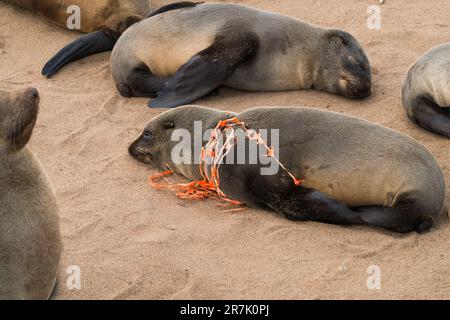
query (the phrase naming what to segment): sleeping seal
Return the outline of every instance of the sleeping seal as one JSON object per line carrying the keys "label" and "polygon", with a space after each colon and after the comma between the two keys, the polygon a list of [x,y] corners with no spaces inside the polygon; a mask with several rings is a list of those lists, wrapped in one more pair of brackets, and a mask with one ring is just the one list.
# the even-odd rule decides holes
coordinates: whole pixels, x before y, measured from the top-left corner
{"label": "sleeping seal", "polygon": [[[184,6],[185,2],[167,5],[151,13],[151,9],[148,0],[96,0],[94,1],[82,0],[73,1],[69,0],[59,0],[45,1],[48,5],[29,0],[14,1],[14,2],[27,3],[26,8],[36,7],[47,16],[51,15],[61,24],[66,25],[67,14],[66,13],[67,7],[75,4],[79,6],[81,10],[82,20],[82,31],[91,33],[82,36],[60,50],[52,59],[47,62],[42,71],[42,74],[47,77],[51,77],[62,67],[67,64],[91,55],[112,50],[120,35],[130,26],[148,16],[162,12],[161,9],[166,10],[170,10]],[[56,14],[52,13],[55,8],[59,8]]]}
{"label": "sleeping seal", "polygon": [[425,129],[444,136],[450,138],[450,42],[433,48],[418,59],[408,72],[403,84],[402,92],[403,104],[409,119]]}
{"label": "sleeping seal", "polygon": [[286,16],[241,5],[225,3],[190,3],[186,2],[162,8],[147,18],[131,27],[120,37],[113,50],[111,60],[112,75],[119,91],[123,96],[158,97],[150,102],[150,107],[173,107],[189,103],[206,95],[221,85],[243,90],[260,91],[272,91],[306,89],[312,88],[340,94],[352,98],[366,98],[371,92],[371,74],[369,62],[362,48],[355,38],[343,31],[332,29],[323,29]]}
{"label": "sleeping seal", "polygon": [[[71,62],[96,53],[113,50],[112,49],[119,36],[130,26],[146,17],[151,12],[148,0],[37,0],[5,0],[6,2],[14,4],[38,13],[60,26],[67,27],[67,20],[73,13],[69,9],[74,5],[80,7],[81,29],[77,31],[89,33],[74,41],[71,46],[66,47],[64,51],[59,53],[70,57],[62,61],[57,59],[52,61],[53,65],[57,65]],[[44,74],[50,76],[56,71],[49,67],[47,67]]]}
{"label": "sleeping seal", "polygon": [[27,89],[22,91],[10,92],[0,91],[0,269],[0,299],[48,299],[52,292],[56,280],[62,246],[60,234],[57,202],[52,186],[42,166],[26,145],[31,136],[38,115],[38,92],[34,89]]}
{"label": "sleeping seal", "polygon": [[67,27],[67,21],[71,13],[68,13],[68,9],[74,5],[80,7],[81,21],[81,28],[79,31],[87,33],[96,31],[102,29],[108,29],[116,32],[121,33],[130,25],[140,20],[150,12],[149,0],[38,0],[5,0],[6,2],[14,4],[38,13],[62,27]]}
{"label": "sleeping seal", "polygon": [[[142,134],[129,148],[130,154],[138,160],[163,169],[169,168],[191,180],[200,180],[199,166],[193,159],[194,150],[190,150],[191,160],[175,163],[172,159],[172,152],[178,143],[173,134],[179,129],[192,133],[199,126],[193,121],[201,121],[202,132],[197,132],[201,140],[205,131],[215,127],[219,121],[233,117],[245,123],[246,127],[256,130],[279,130],[279,147],[277,152],[279,160],[295,177],[304,178],[302,185],[297,185],[282,169],[271,175],[261,174],[262,162],[255,164],[224,161],[219,170],[221,190],[229,197],[253,207],[269,208],[293,220],[314,221],[343,225],[366,225],[384,228],[396,232],[425,231],[435,224],[445,209],[446,187],[443,174],[435,158],[425,147],[413,139],[400,133],[367,121],[336,113],[301,107],[293,108],[266,107],[250,109],[237,115],[230,113],[194,106],[185,106],[168,111],[156,117],[148,123]],[[249,149],[247,147],[245,159],[249,159]]]}

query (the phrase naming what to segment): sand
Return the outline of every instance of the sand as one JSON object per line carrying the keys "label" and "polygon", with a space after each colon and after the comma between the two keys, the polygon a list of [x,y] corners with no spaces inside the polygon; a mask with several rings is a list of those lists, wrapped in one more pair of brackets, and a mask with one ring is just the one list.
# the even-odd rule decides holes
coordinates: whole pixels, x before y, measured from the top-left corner
{"label": "sand", "polygon": [[[41,113],[30,145],[45,167],[55,186],[59,200],[64,249],[55,299],[343,299],[450,298],[450,224],[445,224],[427,234],[400,235],[364,227],[344,227],[313,223],[294,223],[268,212],[253,210],[235,213],[222,212],[213,201],[194,203],[180,200],[168,192],[153,190],[147,183],[147,177],[158,171],[134,161],[127,153],[127,147],[140,132],[146,122],[162,111],[146,108],[147,100],[139,98],[125,99],[116,92],[109,68],[109,53],[93,56],[71,65],[49,81],[40,75],[41,67],[56,51],[79,35],[54,26],[33,13],[0,3],[0,87],[10,89],[34,86],[41,92]],[[354,101],[321,92],[305,91],[270,93],[248,93],[222,88],[219,96],[200,100],[197,104],[235,111],[262,105],[287,106],[310,106],[360,117],[403,132],[422,142],[435,154],[450,182],[450,140],[423,131],[408,121],[401,106],[400,87],[405,73],[416,58],[432,46],[449,41],[450,7],[448,0],[419,1],[387,0],[382,6],[382,30],[367,30],[366,12],[368,5],[379,4],[374,0],[286,0],[282,1],[250,0],[243,3],[293,16],[318,25],[341,28],[354,34],[364,46],[373,66],[374,95],[366,101]],[[81,290],[70,290],[66,287],[67,268],[72,265],[81,267]],[[369,290],[366,283],[371,264],[381,268],[381,290]]]}

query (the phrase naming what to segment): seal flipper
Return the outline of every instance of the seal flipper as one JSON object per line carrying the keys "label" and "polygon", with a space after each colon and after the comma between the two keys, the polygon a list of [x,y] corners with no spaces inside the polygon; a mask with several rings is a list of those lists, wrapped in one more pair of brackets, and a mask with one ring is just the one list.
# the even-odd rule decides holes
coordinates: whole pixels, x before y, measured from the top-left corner
{"label": "seal flipper", "polygon": [[167,82],[168,78],[164,77],[157,76],[151,73],[148,67],[143,65],[136,68],[128,75],[127,80],[127,84],[118,84],[117,87],[122,96],[127,97],[142,97],[155,98],[157,91],[162,90]]}
{"label": "seal flipper", "polygon": [[[292,178],[279,169],[275,175],[263,175],[261,172],[262,164],[249,164],[249,153],[246,149],[244,164],[237,164],[239,151],[236,144],[232,152],[224,159],[224,163],[220,168],[221,190],[232,199],[245,203],[250,207],[259,208],[269,208],[291,220],[298,221],[312,221],[340,225],[364,225],[386,229],[397,232],[404,233],[413,231],[424,232],[434,224],[434,219],[431,215],[435,209],[428,209],[423,195],[410,193],[398,194],[396,205],[392,207],[376,206],[377,205],[351,208],[345,204],[320,191],[300,185],[295,185]],[[286,167],[292,167],[288,161]],[[293,173],[302,176],[299,172]]]}
{"label": "seal flipper", "polygon": [[201,4],[204,2],[195,2],[181,1],[183,2],[178,2],[166,5],[161,7],[148,15],[146,18],[149,18],[165,12],[166,12],[179,9],[193,7],[199,4]]}
{"label": "seal flipper", "polygon": [[419,97],[413,102],[411,106],[412,117],[409,118],[425,129],[434,133],[450,138],[450,108],[444,108],[440,107],[434,102],[429,99],[423,97]]}
{"label": "seal flipper", "polygon": [[55,74],[64,66],[72,62],[94,54],[112,50],[120,35],[116,32],[109,29],[106,29],[94,32],[82,36],[60,50],[44,67],[41,74],[49,78]]}
{"label": "seal flipper", "polygon": [[353,209],[358,212],[365,224],[386,229],[392,231],[400,233],[405,233],[415,231],[421,233],[429,230],[435,223],[434,218],[424,215],[418,202],[412,199],[401,202],[396,207],[370,206],[357,208]]}
{"label": "seal flipper", "polygon": [[345,204],[333,199],[324,193],[305,187],[296,187],[296,189],[280,197],[273,198],[269,206],[273,208],[276,212],[282,214],[290,220],[297,221],[313,221],[339,225],[361,225],[365,223],[361,218],[360,214],[348,208]]}
{"label": "seal flipper", "polygon": [[195,55],[177,71],[173,77],[168,80],[163,90],[157,92],[157,98],[149,102],[149,107],[161,108],[168,108],[175,107],[193,102],[193,101],[206,95],[218,87],[232,74],[239,64],[247,60],[256,52],[258,45],[258,40],[253,34],[240,34],[231,39],[224,36],[217,36],[215,42],[208,48]]}
{"label": "seal flipper", "polygon": [[393,232],[404,233],[415,231],[420,232],[424,232],[430,229],[434,223],[434,218],[425,216],[420,204],[417,200],[405,198],[394,207],[370,206],[355,208],[351,208],[321,192],[303,187],[299,187],[295,192],[291,192],[288,197],[284,196],[271,204],[275,211],[284,214],[289,220],[304,221],[314,221],[340,225],[364,225],[386,229]]}
{"label": "seal flipper", "polygon": [[[292,180],[287,174],[279,172],[277,175],[263,175],[260,173],[261,165],[235,165],[221,165],[220,173],[221,187],[223,192],[232,198],[255,208],[269,208],[290,220],[297,221],[314,221],[339,225],[360,225],[367,224],[361,219],[361,215],[344,204],[319,191],[302,186],[296,186]],[[234,149],[235,162],[236,164],[238,151]],[[248,154],[246,154],[246,161],[248,161]],[[225,161],[229,161],[226,157]]]}

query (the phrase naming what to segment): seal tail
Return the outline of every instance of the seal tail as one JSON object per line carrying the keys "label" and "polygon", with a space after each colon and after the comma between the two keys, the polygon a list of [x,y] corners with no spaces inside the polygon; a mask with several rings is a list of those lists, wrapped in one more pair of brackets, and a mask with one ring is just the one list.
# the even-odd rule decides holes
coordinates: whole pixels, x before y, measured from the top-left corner
{"label": "seal tail", "polygon": [[120,36],[120,34],[110,29],[104,29],[104,30],[93,32],[82,36],[60,50],[51,60],[47,62],[42,71],[42,75],[43,75],[49,78],[55,74],[64,66],[70,63],[91,55],[103,52],[110,51],[114,48],[115,44]]}

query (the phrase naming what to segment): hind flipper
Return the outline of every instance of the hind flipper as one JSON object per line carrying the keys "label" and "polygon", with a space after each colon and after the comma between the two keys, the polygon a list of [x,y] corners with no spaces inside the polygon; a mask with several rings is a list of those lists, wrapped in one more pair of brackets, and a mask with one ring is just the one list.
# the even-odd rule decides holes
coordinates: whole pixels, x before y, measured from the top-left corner
{"label": "hind flipper", "polygon": [[417,201],[413,199],[404,199],[394,207],[370,206],[355,208],[351,208],[321,192],[311,189],[300,187],[297,194],[291,193],[289,197],[281,199],[272,205],[276,211],[285,215],[288,219],[302,221],[314,221],[340,225],[365,225],[373,227],[383,228],[393,232],[404,233],[415,231],[420,232],[424,232],[430,229],[434,224],[434,219],[430,216],[426,215]]}
{"label": "hind flipper", "polygon": [[157,92],[157,98],[149,102],[149,107],[160,108],[170,108],[190,103],[206,95],[221,85],[234,71],[239,64],[248,59],[255,53],[258,43],[254,36],[249,34],[239,34],[230,39],[224,36],[218,36],[213,44],[206,49],[195,55],[177,71],[173,77],[168,80],[163,90]]}
{"label": "hind flipper", "polygon": [[70,63],[88,56],[98,53],[112,50],[120,35],[116,32],[106,28],[105,30],[93,32],[82,36],[60,50],[44,67],[41,74],[49,78],[59,71],[64,66]]}
{"label": "hind flipper", "polygon": [[433,207],[429,208],[427,195],[411,193],[404,193],[396,195],[396,204],[392,207],[376,206],[350,207],[346,204],[333,198],[327,194],[308,187],[295,185],[292,178],[280,169],[275,174],[267,175],[262,174],[262,168],[268,165],[250,164],[250,146],[242,155],[235,144],[232,152],[225,159],[219,170],[221,190],[232,199],[245,203],[251,207],[259,208],[263,207],[269,208],[291,220],[300,221],[314,221],[331,224],[342,225],[363,225],[381,228],[403,233],[413,231],[423,232],[432,227],[439,214]]}
{"label": "hind flipper", "polygon": [[449,108],[444,108],[440,107],[434,102],[426,98],[422,97],[417,99],[412,103],[411,110],[413,116],[412,120],[425,129],[434,133],[450,138],[450,112]]}
{"label": "hind flipper", "polygon": [[423,208],[418,201],[411,197],[404,196],[404,199],[400,200],[398,204],[393,207],[373,206],[369,206],[354,208],[355,211],[359,213],[365,224],[372,226],[384,228],[395,232],[404,233],[413,231],[424,232],[430,229],[434,225],[435,221]]}
{"label": "hind flipper", "polygon": [[156,93],[164,88],[165,83],[167,82],[168,78],[164,77],[160,77],[153,74],[151,72],[145,65],[140,67],[136,68],[128,75],[126,84],[118,84],[117,88],[123,97],[145,97],[152,98],[156,97]]}

